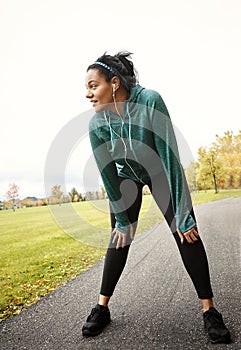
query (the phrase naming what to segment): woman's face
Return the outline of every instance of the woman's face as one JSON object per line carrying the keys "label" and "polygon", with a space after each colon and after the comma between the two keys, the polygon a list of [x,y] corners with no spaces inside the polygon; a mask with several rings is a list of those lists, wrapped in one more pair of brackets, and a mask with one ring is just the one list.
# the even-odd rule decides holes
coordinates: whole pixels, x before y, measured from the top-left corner
{"label": "woman's face", "polygon": [[86,85],[87,91],[86,98],[88,98],[92,104],[92,105],[95,109],[96,112],[102,111],[104,109],[108,108],[107,104],[109,104],[113,103],[113,87],[112,82],[108,82],[106,81],[106,77],[104,75],[100,74],[98,69],[89,69],[86,75]]}

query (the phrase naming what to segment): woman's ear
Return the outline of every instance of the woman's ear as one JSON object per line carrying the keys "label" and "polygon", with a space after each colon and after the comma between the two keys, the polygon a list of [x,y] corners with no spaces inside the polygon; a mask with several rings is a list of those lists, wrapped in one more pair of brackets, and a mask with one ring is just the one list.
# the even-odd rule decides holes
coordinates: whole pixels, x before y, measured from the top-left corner
{"label": "woman's ear", "polygon": [[113,77],[111,82],[112,82],[113,91],[115,91],[119,89],[120,85],[120,81],[118,77],[115,76]]}

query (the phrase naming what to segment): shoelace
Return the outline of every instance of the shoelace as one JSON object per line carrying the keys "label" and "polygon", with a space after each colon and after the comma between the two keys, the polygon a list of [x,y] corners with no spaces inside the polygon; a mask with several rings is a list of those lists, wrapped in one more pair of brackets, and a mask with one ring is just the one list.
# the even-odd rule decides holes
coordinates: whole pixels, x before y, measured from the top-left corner
{"label": "shoelace", "polygon": [[97,320],[101,313],[101,310],[97,309],[98,308],[93,308],[90,315],[91,320],[95,321],[96,320]]}
{"label": "shoelace", "polygon": [[209,313],[207,316],[207,318],[212,324],[213,327],[222,325],[223,327],[223,323],[221,314],[219,315],[213,313]]}

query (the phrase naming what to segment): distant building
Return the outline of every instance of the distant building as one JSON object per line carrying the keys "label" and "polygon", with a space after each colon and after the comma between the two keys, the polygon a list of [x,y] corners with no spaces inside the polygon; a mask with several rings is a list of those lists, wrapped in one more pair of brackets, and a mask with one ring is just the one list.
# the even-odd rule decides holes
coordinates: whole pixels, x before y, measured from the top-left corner
{"label": "distant building", "polygon": [[19,201],[18,206],[19,207],[27,207],[38,206],[43,205],[43,201],[42,200],[37,198],[33,196],[34,197],[30,196],[29,196],[23,199],[24,200]]}

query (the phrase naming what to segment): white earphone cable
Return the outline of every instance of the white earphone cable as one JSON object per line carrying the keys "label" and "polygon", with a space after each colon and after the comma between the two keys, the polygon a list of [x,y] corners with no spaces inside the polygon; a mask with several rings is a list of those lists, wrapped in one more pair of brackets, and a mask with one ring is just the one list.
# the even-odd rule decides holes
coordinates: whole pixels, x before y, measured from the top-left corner
{"label": "white earphone cable", "polygon": [[[114,90],[113,91],[113,98],[114,104],[116,111],[119,116],[121,120],[121,131],[120,136],[112,127],[110,121],[110,116],[108,120],[107,118],[105,110],[104,113],[104,117],[106,121],[109,126],[110,130],[121,140],[124,147],[124,153],[125,151],[124,158],[125,162],[130,169],[134,175],[138,180],[139,181],[144,184],[144,183],[138,176],[132,167],[127,160],[127,147],[124,140],[123,135],[123,130],[124,122],[123,118],[120,113],[117,107]],[[130,138],[130,135],[129,136]]]}

